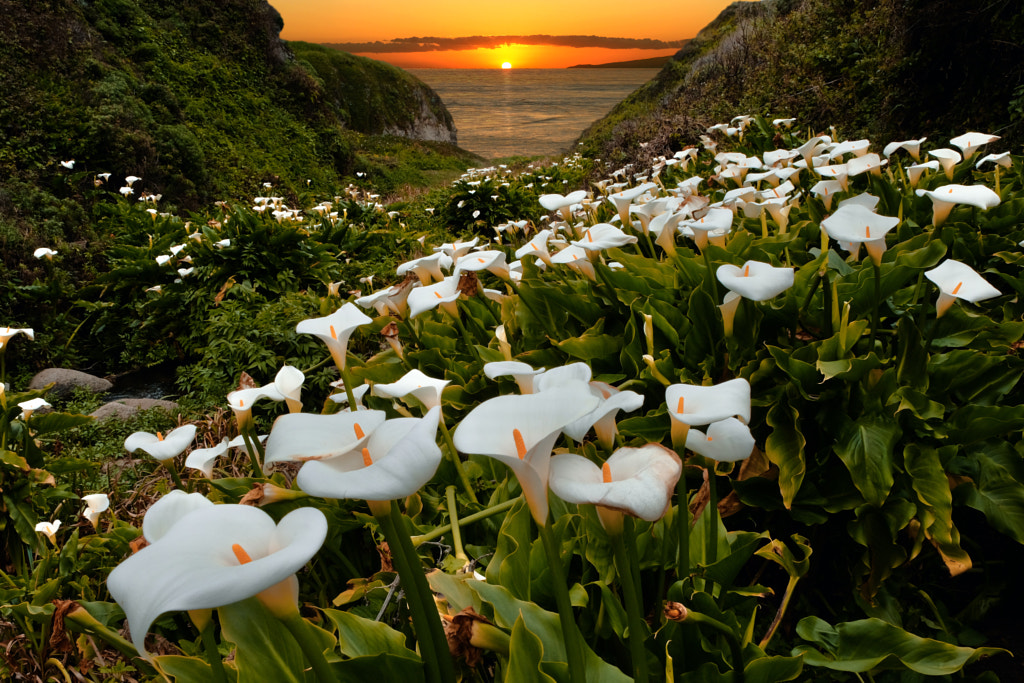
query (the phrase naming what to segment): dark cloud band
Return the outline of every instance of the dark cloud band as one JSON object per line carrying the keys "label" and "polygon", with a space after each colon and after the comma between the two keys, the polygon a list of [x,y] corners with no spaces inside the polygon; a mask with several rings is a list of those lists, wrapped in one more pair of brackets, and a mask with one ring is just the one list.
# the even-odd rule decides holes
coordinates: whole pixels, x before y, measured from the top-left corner
{"label": "dark cloud band", "polygon": [[494,48],[512,44],[557,46],[583,48],[632,49],[665,49],[678,48],[685,44],[687,40],[667,41],[643,39],[572,35],[559,36],[545,35],[507,36],[475,36],[450,38],[432,37],[413,37],[361,43],[324,43],[329,47],[352,53],[393,53],[424,52]]}

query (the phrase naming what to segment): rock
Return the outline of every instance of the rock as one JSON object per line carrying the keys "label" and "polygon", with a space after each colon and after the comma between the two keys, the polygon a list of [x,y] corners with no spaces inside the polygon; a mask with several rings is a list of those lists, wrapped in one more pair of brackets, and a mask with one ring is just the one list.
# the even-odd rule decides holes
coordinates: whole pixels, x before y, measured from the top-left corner
{"label": "rock", "polygon": [[107,380],[81,371],[59,368],[49,368],[38,373],[31,380],[28,387],[31,391],[45,388],[49,384],[54,384],[49,396],[61,398],[70,395],[75,388],[81,388],[94,393],[100,393],[111,390],[113,384]]}
{"label": "rock", "polygon": [[89,414],[99,420],[110,418],[126,419],[140,411],[159,408],[172,412],[178,409],[178,403],[171,401],[141,398],[137,399],[126,398],[107,403]]}

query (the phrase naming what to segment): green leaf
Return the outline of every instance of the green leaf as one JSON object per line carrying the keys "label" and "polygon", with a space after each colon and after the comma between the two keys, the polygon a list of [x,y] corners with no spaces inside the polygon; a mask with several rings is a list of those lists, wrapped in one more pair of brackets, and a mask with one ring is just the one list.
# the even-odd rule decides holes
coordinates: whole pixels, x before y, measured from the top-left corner
{"label": "green leaf", "polygon": [[[171,677],[175,683],[207,683],[214,680],[211,667],[205,660],[199,657],[190,657],[178,655],[164,655],[154,657],[160,669]],[[237,671],[230,666],[225,666],[224,670],[229,681],[237,681]]]}
{"label": "green leaf", "polygon": [[979,453],[976,457],[979,468],[979,475],[976,481],[962,484],[955,489],[954,495],[957,501],[983,513],[992,526],[1020,543],[1024,543],[1024,484],[1019,481],[1008,471],[986,455]]}
{"label": "green leaf", "polygon": [[379,654],[389,654],[412,659],[419,661],[419,657],[405,645],[405,636],[384,623],[361,617],[352,613],[329,609],[322,610],[334,624],[338,631],[339,650],[347,657],[371,656]]}
{"label": "green leaf", "polygon": [[769,460],[779,468],[779,485],[785,507],[790,510],[806,473],[806,464],[804,453],[806,441],[798,427],[799,413],[784,400],[778,400],[769,410],[766,417],[766,422],[773,430],[766,439],[765,453]]}
{"label": "green leaf", "polygon": [[281,622],[275,618],[253,597],[242,601],[218,608],[224,638],[237,646],[235,661],[239,683],[258,683],[266,681],[302,683],[305,664],[304,656],[298,644]]}
{"label": "green leaf", "polygon": [[509,511],[502,523],[494,553],[487,567],[486,576],[488,581],[504,586],[516,597],[526,599],[530,598],[530,554],[532,538],[531,527],[531,516],[524,497]]}
{"label": "green leaf", "polygon": [[574,358],[589,362],[596,359],[609,357],[618,353],[622,345],[621,337],[602,333],[604,326],[605,319],[601,319],[581,336],[569,338],[557,343],[558,348]]}
{"label": "green leaf", "polygon": [[418,658],[414,659],[387,653],[383,653],[376,655],[368,655],[331,663],[330,667],[337,677],[337,683],[365,683],[369,681],[401,681],[405,683],[421,683],[426,680],[423,664]]}
{"label": "green leaf", "polygon": [[893,484],[893,449],[901,434],[899,427],[890,420],[867,416],[853,422],[848,422],[839,435],[833,449],[847,467],[856,486],[867,502],[880,506],[885,500]]}
{"label": "green leaf", "polygon": [[508,666],[504,680],[508,683],[519,683],[525,681],[535,681],[539,683],[557,683],[555,679],[544,673],[541,669],[541,663],[544,658],[544,649],[542,641],[527,628],[522,617],[518,617],[513,625],[510,642],[510,649]]}
{"label": "green leaf", "polygon": [[54,412],[40,415],[33,415],[29,420],[30,427],[37,436],[66,430],[92,423],[96,419],[91,416],[77,414],[59,413]]}
{"label": "green leaf", "polygon": [[803,654],[806,665],[824,667],[835,671],[868,672],[883,663],[901,665],[918,673],[931,676],[949,675],[959,671],[965,666],[984,656],[1007,652],[999,648],[967,648],[917,636],[876,618],[838,624],[834,629],[817,617],[806,617],[798,623],[797,632],[802,638],[825,648],[825,653],[807,645],[796,646],[794,654]]}
{"label": "green leaf", "polygon": [[793,542],[801,551],[802,557],[798,559],[786,543],[778,540],[771,540],[769,544],[756,552],[758,556],[778,564],[784,568],[789,576],[795,578],[803,577],[809,569],[812,550],[805,537],[794,533],[791,537]]}
{"label": "green leaf", "polygon": [[1024,405],[1002,406],[967,405],[953,412],[949,419],[949,439],[959,443],[968,443],[1017,433],[1024,429]]}
{"label": "green leaf", "polygon": [[27,472],[31,469],[27,461],[22,457],[13,451],[7,450],[2,450],[0,453],[0,461],[6,464]]}
{"label": "green leaf", "polygon": [[930,512],[932,518],[924,530],[926,535],[935,545],[953,576],[958,575],[971,568],[972,563],[970,558],[960,545],[960,536],[952,520],[952,496],[943,466],[938,451],[934,448],[917,444],[908,444],[904,451],[904,467],[912,479],[912,485],[920,501]]}

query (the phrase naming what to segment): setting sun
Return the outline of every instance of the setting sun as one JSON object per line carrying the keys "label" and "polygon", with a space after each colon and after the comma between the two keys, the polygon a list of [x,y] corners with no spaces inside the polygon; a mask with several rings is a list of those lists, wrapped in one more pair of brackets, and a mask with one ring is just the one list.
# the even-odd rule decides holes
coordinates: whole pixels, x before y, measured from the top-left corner
{"label": "setting sun", "polygon": [[501,68],[504,69],[509,69],[513,68],[511,63],[506,61],[501,64]]}

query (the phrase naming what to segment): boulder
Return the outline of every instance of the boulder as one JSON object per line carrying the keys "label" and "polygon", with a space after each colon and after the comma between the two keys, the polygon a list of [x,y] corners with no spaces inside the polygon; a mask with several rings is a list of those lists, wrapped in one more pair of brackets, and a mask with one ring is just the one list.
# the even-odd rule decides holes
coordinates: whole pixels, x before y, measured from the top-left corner
{"label": "boulder", "polygon": [[50,368],[37,373],[31,380],[28,387],[31,391],[45,388],[49,384],[54,384],[49,396],[61,398],[70,395],[75,388],[81,388],[94,393],[100,393],[108,391],[113,387],[112,383],[105,379],[76,370],[60,368]]}
{"label": "boulder", "polygon": [[172,412],[178,409],[178,403],[171,401],[142,398],[135,399],[131,398],[125,398],[107,403],[89,414],[99,420],[110,418],[126,419],[140,411],[159,408]]}

